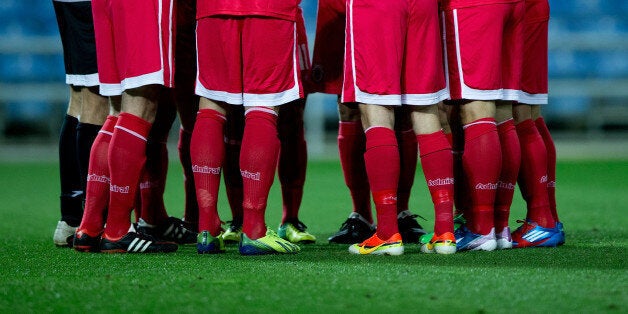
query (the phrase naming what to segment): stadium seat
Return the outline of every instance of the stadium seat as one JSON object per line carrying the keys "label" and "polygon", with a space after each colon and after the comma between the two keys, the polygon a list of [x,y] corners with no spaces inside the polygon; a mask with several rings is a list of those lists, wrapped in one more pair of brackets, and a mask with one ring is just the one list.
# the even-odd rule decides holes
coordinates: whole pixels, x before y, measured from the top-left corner
{"label": "stadium seat", "polygon": [[594,71],[596,66],[596,60],[587,57],[585,53],[583,54],[572,51],[564,51],[555,51],[548,56],[549,74],[550,78],[558,78],[581,77],[579,78],[590,76],[592,71]]}
{"label": "stadium seat", "polygon": [[553,97],[550,92],[549,104],[550,102],[551,106],[547,106],[543,107],[543,114],[548,117],[555,118],[563,119],[577,117],[581,117],[587,114],[590,104],[591,100],[587,97]]}
{"label": "stadium seat", "polygon": [[597,54],[598,65],[596,71],[597,76],[601,78],[619,78],[626,77],[626,73],[628,73],[628,59],[626,51],[599,51]]}
{"label": "stadium seat", "polygon": [[64,68],[62,56],[58,55],[9,54],[1,56],[0,61],[1,68],[0,73],[1,81],[18,83],[27,82],[39,82],[64,81]]}

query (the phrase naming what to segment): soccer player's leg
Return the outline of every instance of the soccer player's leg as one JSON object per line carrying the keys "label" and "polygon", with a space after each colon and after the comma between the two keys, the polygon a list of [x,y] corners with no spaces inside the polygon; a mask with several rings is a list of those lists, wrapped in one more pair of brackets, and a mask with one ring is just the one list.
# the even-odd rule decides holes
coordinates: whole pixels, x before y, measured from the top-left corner
{"label": "soccer player's leg", "polygon": [[[468,190],[467,186],[467,182],[462,163],[462,158],[464,151],[464,132],[459,112],[460,108],[455,102],[445,101],[439,106],[441,109],[440,120],[446,135],[451,144],[454,164],[454,203],[455,207],[454,216],[454,228],[455,230],[465,223],[464,215],[467,209],[471,203],[470,198],[470,194],[466,192]],[[446,132],[449,128],[450,132]]]}
{"label": "soccer player's leg", "polygon": [[419,238],[426,233],[422,226],[418,222],[416,218],[420,216],[409,211],[409,201],[417,164],[418,152],[417,138],[412,127],[411,115],[407,107],[395,108],[395,129],[399,147],[400,163],[400,172],[397,196],[397,216],[399,231],[402,237],[404,243],[415,243],[419,242]]}
{"label": "soccer player's leg", "polygon": [[242,203],[243,201],[243,184],[239,164],[239,160],[244,129],[244,106],[230,106],[227,116],[227,120],[225,128],[225,161],[223,167],[223,177],[228,201],[232,216],[231,220],[226,222],[230,224],[224,232],[222,237],[225,242],[240,242],[242,233],[243,213]]}
{"label": "soccer player's leg", "polygon": [[109,105],[108,98],[101,95],[99,90],[98,67],[96,57],[95,37],[91,3],[87,2],[59,4],[63,6],[74,7],[70,14],[77,14],[64,32],[73,32],[73,38],[65,40],[72,43],[69,47],[65,47],[66,52],[69,52],[69,57],[72,61],[71,67],[72,71],[66,80],[70,82],[80,94],[80,104],[79,122],[76,129],[77,133],[77,149],[82,189],[85,191],[86,182],[90,151],[93,143],[109,112]]}
{"label": "soccer player's leg", "polygon": [[224,248],[222,237],[222,231],[221,223],[217,208],[218,193],[220,182],[221,171],[225,155],[225,148],[223,137],[226,118],[227,104],[216,102],[203,97],[201,99],[191,142],[191,158],[196,190],[197,200],[199,208],[199,222],[198,226],[199,234],[197,241],[197,250],[199,254],[223,252]]}
{"label": "soccer player's leg", "polygon": [[240,158],[240,169],[243,181],[243,215],[242,238],[239,245],[239,252],[244,255],[252,255],[276,253],[295,253],[299,251],[299,247],[279,237],[273,230],[266,228],[265,215],[268,194],[274,178],[280,146],[279,140],[277,136],[277,113],[272,109],[265,107],[250,107],[245,114],[245,125]]}
{"label": "soccer player's leg", "polygon": [[290,104],[280,107],[278,121],[278,133],[281,145],[278,164],[278,176],[281,184],[283,207],[283,211],[282,220],[277,232],[279,236],[293,243],[315,243],[316,237],[306,231],[307,228],[304,223],[299,220],[299,211],[302,198],[306,172],[307,160],[307,150],[304,131],[303,118],[305,106],[305,99],[299,99]]}
{"label": "soccer player's leg", "polygon": [[178,154],[183,170],[184,191],[185,195],[184,211],[183,218],[186,228],[193,231],[198,231],[198,206],[196,198],[196,192],[195,188],[191,162],[190,149],[193,126],[190,128],[186,128],[182,126],[179,132],[179,136],[177,146]]}
{"label": "soccer player's leg", "polygon": [[[54,243],[58,246],[72,246],[74,233],[81,220],[83,212],[82,204],[85,192],[85,181],[90,144],[94,139],[99,128],[80,128],[81,124],[79,120],[86,101],[83,91],[89,86],[98,85],[98,71],[96,61],[93,25],[90,2],[73,3],[61,2],[53,2],[61,39],[63,46],[66,81],[70,89],[70,97],[66,114],[61,128],[59,142],[59,160],[61,191],[60,200],[61,217],[53,236]],[[103,116],[98,125],[102,125]]]}
{"label": "soccer player's leg", "polygon": [[138,231],[152,236],[158,239],[183,244],[196,243],[196,233],[187,229],[179,218],[169,217],[164,204],[164,196],[168,165],[168,159],[167,142],[168,134],[176,116],[171,90],[163,89],[160,98],[156,118],[148,138],[146,153],[147,157],[140,183],[140,217],[138,223]]}
{"label": "soccer player's leg", "polygon": [[78,165],[77,142],[77,132],[78,116],[80,112],[79,92],[75,91],[70,87],[71,92],[70,103],[61,127],[59,143],[59,165],[61,193],[60,200],[61,218],[58,223],[53,236],[54,243],[58,246],[71,246],[74,233],[82,217],[82,207],[83,191],[81,185],[80,173]]}
{"label": "soccer player's leg", "polygon": [[450,145],[441,127],[437,104],[424,106],[412,106],[411,116],[420,152],[421,164],[425,178],[434,206],[434,234],[429,241],[421,246],[422,251],[428,253],[451,254],[456,252],[456,243],[454,235],[453,216],[454,195],[453,158]]}
{"label": "soccer player's leg", "polygon": [[[153,0],[144,0],[145,5],[129,4],[125,2],[117,2],[111,5],[105,1],[92,1],[92,8],[97,44],[98,65],[101,94],[109,96],[121,95],[121,111],[112,136],[108,150],[111,185],[107,220],[101,243],[101,252],[129,252],[140,253],[177,251],[178,247],[175,243],[163,242],[137,232],[130,222],[130,215],[134,207],[137,189],[146,158],[146,142],[155,117],[160,88],[173,86],[171,75],[172,55],[168,53],[171,43],[168,30],[172,27],[171,4],[167,1],[162,3],[162,7],[155,6]],[[141,30],[129,33],[127,27],[130,23]],[[126,75],[134,72],[134,76]],[[141,50],[142,54],[134,53]],[[161,20],[154,18],[160,16]]]}
{"label": "soccer player's leg", "polygon": [[[83,217],[81,224],[75,233],[74,246],[77,251],[99,251],[100,235],[103,227],[102,217],[108,201],[108,186],[102,186],[104,182],[95,181],[91,183],[90,194],[96,194],[89,197],[87,191],[90,184],[87,179],[96,172],[100,172],[108,181],[109,174],[107,166],[107,155],[106,150],[117,118],[113,116],[107,127],[107,134],[101,134],[100,132],[106,122],[109,106],[108,98],[98,94],[98,87],[83,87],[81,91],[83,104],[77,128],[77,150],[83,189],[85,191]],[[97,217],[91,236],[83,229],[84,221],[93,219],[85,216]],[[99,155],[92,157],[91,150],[96,145],[103,146],[94,153]],[[102,137],[97,145],[97,137]],[[90,165],[95,162],[94,168]]]}
{"label": "soccer player's leg", "polygon": [[412,47],[422,46],[422,49],[407,49],[405,57],[405,65],[403,75],[403,105],[409,111],[407,116],[412,122],[413,133],[420,152],[421,164],[434,207],[434,233],[421,248],[423,252],[434,252],[442,254],[450,254],[456,252],[456,245],[453,231],[454,178],[451,145],[442,129],[441,118],[445,118],[439,107],[439,103],[450,97],[444,72],[440,21],[436,1],[422,3],[420,7],[413,7],[408,11],[411,17],[408,25],[407,46]]}
{"label": "soccer player's leg", "polygon": [[[376,209],[376,214],[378,223],[376,233],[371,237],[363,242],[354,244],[349,247],[349,252],[354,254],[397,255],[403,254],[404,249],[402,239],[398,229],[397,220],[397,186],[399,178],[399,153],[395,133],[393,129],[394,119],[393,108],[384,106],[360,104],[360,108],[366,128],[366,150],[364,156],[366,168]],[[389,167],[382,167],[385,163]]]}
{"label": "soccer player's leg", "polygon": [[495,103],[488,101],[473,101],[462,105],[461,111],[461,119],[464,126],[465,148],[462,158],[464,171],[468,179],[468,191],[471,195],[471,204],[469,208],[469,214],[465,225],[457,230],[455,234],[458,251],[471,250],[481,250],[490,251],[496,248],[494,224],[494,204],[498,179],[501,172],[501,149],[495,119]]}
{"label": "soccer player's leg", "polygon": [[[398,144],[394,129],[394,107],[402,104],[402,78],[403,56],[390,52],[405,46],[406,25],[398,22],[406,17],[407,3],[402,2],[384,3],[369,0],[367,6],[360,6],[351,2],[347,3],[344,80],[341,102],[358,102],[366,138],[366,146],[364,156],[367,175],[376,209],[377,226],[375,235],[365,241],[350,246],[349,251],[355,254],[378,254],[401,255],[404,250],[402,239],[397,226],[397,186],[399,182],[400,161]],[[377,19],[379,23],[371,23],[372,19]]]}
{"label": "soccer player's leg", "polygon": [[520,227],[513,232],[513,246],[517,248],[535,246],[558,246],[560,232],[555,228],[556,224],[550,208],[549,197],[547,191],[547,151],[543,140],[532,118],[531,106],[524,104],[515,106],[514,115],[517,122],[517,133],[520,139],[522,158],[521,169],[518,180],[521,192],[527,205],[527,212],[526,219]]}
{"label": "soccer player's leg", "polygon": [[547,167],[548,177],[547,188],[551,212],[556,222],[556,229],[558,229],[560,233],[558,245],[563,245],[565,242],[565,236],[563,224],[560,220],[557,213],[555,192],[556,180],[556,150],[553,139],[545,122],[540,113],[540,106],[532,106],[532,115],[536,126],[543,139],[547,153]]}
{"label": "soccer player's leg", "polygon": [[90,152],[93,143],[98,133],[105,121],[109,112],[109,105],[108,98],[100,95],[99,90],[97,86],[82,87],[81,92],[83,105],[81,107],[81,112],[79,118],[79,122],[77,126],[77,149],[83,189],[85,189]]}
{"label": "soccer player's leg", "polygon": [[[328,238],[329,243],[350,244],[363,241],[375,233],[371,211],[370,190],[364,164],[364,152],[365,138],[361,123],[359,110],[356,103],[341,103],[338,96],[338,103],[339,123],[337,141],[339,156],[345,182],[350,194],[353,207],[349,216],[342,224],[339,230]],[[342,91],[343,77],[343,54],[345,39],[345,17],[346,7],[344,1],[319,1],[318,6],[317,23],[313,57],[312,78],[314,91],[336,95],[340,95]]]}
{"label": "soccer player's leg", "polygon": [[338,103],[338,109],[340,118],[337,141],[341,166],[345,183],[349,190],[353,206],[352,210],[349,216],[342,224],[339,230],[327,240],[332,243],[349,244],[361,242],[372,236],[375,231],[372,215],[370,192],[370,188],[364,162],[365,142],[365,137],[360,118],[360,113],[356,103],[352,103],[348,104],[344,103]]}
{"label": "soccer player's leg", "polygon": [[[536,237],[518,242],[516,246],[549,246],[562,245],[564,241],[564,233],[562,224],[559,220],[556,209],[555,190],[556,170],[556,151],[553,140],[541,115],[541,105],[548,104],[548,58],[547,54],[548,36],[548,25],[550,14],[549,1],[527,1],[525,5],[525,13],[523,19],[523,38],[522,42],[523,59],[520,102],[515,114],[519,115],[517,131],[521,130],[530,142],[525,144],[522,140],[523,163],[527,164],[526,170],[533,173],[542,167],[547,176],[545,182],[547,190],[547,201],[549,205],[549,214],[544,204],[545,201],[533,200],[535,204],[531,214],[529,208],[528,215],[537,216],[538,222],[528,219],[520,229],[535,229],[526,223],[537,224],[548,232],[554,234],[547,239],[547,233],[532,231],[532,235],[546,235],[542,237]],[[531,191],[540,192],[542,188],[531,182],[527,187],[523,187],[523,165],[522,174],[519,181],[522,191],[527,188]],[[549,228],[551,219],[555,222],[553,231]],[[537,158],[546,158],[546,166],[542,166],[542,161]],[[526,156],[530,153],[534,153],[537,157]],[[525,152],[524,149],[531,149],[535,152]],[[517,238],[525,232],[517,232]],[[535,177],[530,172],[526,176]],[[541,195],[533,197],[545,198]],[[542,140],[537,139],[539,135]],[[536,127],[536,131],[531,128]],[[532,240],[531,244],[528,240]]]}
{"label": "soccer player's leg", "polygon": [[518,50],[513,46],[504,44],[505,28],[515,23],[513,19],[516,4],[477,6],[461,6],[451,3],[444,9],[447,62],[451,96],[460,108],[460,118],[464,131],[464,152],[462,158],[463,168],[467,179],[465,183],[472,200],[465,215],[466,223],[455,232],[458,251],[471,250],[494,250],[497,246],[494,227],[494,208],[497,187],[502,167],[502,152],[496,124],[496,100],[512,100],[512,88],[516,89],[518,80],[504,75],[508,71],[506,64],[507,56]]}
{"label": "soccer player's leg", "polygon": [[497,188],[496,193],[494,222],[497,245],[497,249],[507,249],[512,247],[512,241],[508,224],[509,215],[520,165],[521,161],[521,152],[519,144],[519,140],[515,129],[515,125],[512,116],[512,106],[510,102],[499,101],[496,108],[496,113],[497,127],[502,154],[502,166]]}
{"label": "soccer player's leg", "polygon": [[[278,106],[291,106],[295,100],[304,97],[300,79],[298,75],[299,71],[297,43],[295,39],[296,22],[270,18],[248,17],[241,21],[242,68],[239,72],[242,79],[242,102],[246,108],[244,128],[240,157],[240,171],[243,182],[243,232],[239,247],[240,253],[244,255],[283,253],[295,253],[300,250],[299,246],[281,238],[274,232],[266,227],[265,216],[268,194],[276,173],[280,144],[277,126]],[[268,32],[273,32],[272,40],[265,36]]]}
{"label": "soccer player's leg", "polygon": [[140,176],[146,160],[146,145],[148,136],[155,117],[160,86],[156,85],[148,85],[126,90],[122,95],[122,112],[119,117],[109,146],[109,165],[111,180],[110,197],[107,220],[101,244],[101,251],[109,253],[128,252],[139,253],[172,252],[177,250],[177,245],[171,242],[163,242],[146,235],[137,232],[130,222],[130,215],[134,206],[136,193],[139,184]]}
{"label": "soccer player's leg", "polygon": [[[243,20],[226,17],[206,17],[198,20],[197,33],[198,74],[195,91],[201,98],[192,140],[191,154],[199,209],[199,237],[197,243],[197,253],[210,253],[224,251],[224,236],[216,206],[221,173],[226,166],[225,177],[228,194],[232,187],[227,180],[235,174],[234,164],[229,164],[235,156],[230,155],[225,159],[226,153],[233,154],[227,148],[232,147],[239,132],[234,132],[242,118],[239,110],[233,107],[242,107],[243,102],[242,47],[241,41]],[[210,49],[215,42],[222,43],[223,50]],[[225,148],[225,137],[228,143]]]}
{"label": "soccer player's leg", "polygon": [[168,153],[166,145],[169,131],[176,116],[176,111],[172,103],[170,90],[162,90],[158,102],[158,106],[156,116],[147,139],[146,150],[146,160],[140,181],[139,187],[140,201],[140,215],[138,225],[146,228],[138,228],[138,231],[144,231],[156,237],[160,237],[165,235],[152,234],[154,227],[163,223],[168,219],[163,197],[168,166]]}
{"label": "soccer player's leg", "polygon": [[100,246],[101,236],[104,229],[106,213],[109,200],[110,177],[108,163],[108,155],[109,145],[118,117],[115,115],[109,115],[91,147],[86,187],[86,195],[84,213],[81,223],[76,232],[73,245],[76,250],[86,252],[96,252],[100,250]]}
{"label": "soccer player's leg", "polygon": [[190,156],[190,143],[196,117],[198,111],[199,97],[194,92],[197,71],[196,62],[196,7],[195,2],[177,2],[175,57],[175,69],[174,78],[175,82],[174,93],[174,99],[181,125],[177,147],[179,154],[179,159],[183,168],[184,180],[185,204],[183,218],[185,225],[189,230],[198,231],[198,206],[196,198],[193,174]]}

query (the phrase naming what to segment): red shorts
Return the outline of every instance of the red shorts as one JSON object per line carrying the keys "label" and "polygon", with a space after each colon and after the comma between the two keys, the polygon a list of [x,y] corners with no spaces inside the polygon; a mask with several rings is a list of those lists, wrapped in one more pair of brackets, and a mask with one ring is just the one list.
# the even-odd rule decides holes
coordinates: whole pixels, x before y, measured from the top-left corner
{"label": "red shorts", "polygon": [[547,0],[526,0],[526,8],[524,20],[523,61],[521,84],[521,88],[522,92],[519,101],[522,103],[536,105],[547,104],[548,100],[548,35],[549,5]]}
{"label": "red shorts", "polygon": [[300,72],[296,41],[296,22],[271,18],[247,17],[207,17],[198,20],[197,33],[198,74],[196,84],[196,94],[212,100],[232,104],[250,106],[275,106],[287,103],[302,97],[303,93],[300,80]]}
{"label": "red shorts", "polygon": [[520,93],[520,87],[522,56],[522,45],[524,2],[520,1],[516,3],[503,3],[469,7],[444,11],[446,46],[449,85],[452,99],[489,100],[517,100]]}
{"label": "red shorts", "polygon": [[97,59],[101,94],[107,96],[119,95],[125,90],[152,84],[157,84],[172,88],[174,71],[173,66],[173,50],[172,39],[174,4],[174,0],[93,0],[92,5],[96,38]]}
{"label": "red shorts", "polygon": [[437,0],[396,0],[392,1],[370,0],[351,1],[347,3],[347,33],[344,64],[344,78],[342,102],[355,102],[380,105],[432,105],[449,97],[445,77]]}
{"label": "red shorts", "polygon": [[346,0],[319,0],[316,33],[313,56],[312,77],[314,84],[315,92],[319,92],[340,95],[342,91],[343,77],[343,65],[345,38],[345,22]]}

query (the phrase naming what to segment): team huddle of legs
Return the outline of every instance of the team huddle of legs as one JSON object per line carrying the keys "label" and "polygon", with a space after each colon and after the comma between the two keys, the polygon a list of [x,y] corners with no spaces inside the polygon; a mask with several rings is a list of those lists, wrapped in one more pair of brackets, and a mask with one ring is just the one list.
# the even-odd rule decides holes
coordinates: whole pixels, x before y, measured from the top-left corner
{"label": "team huddle of legs", "polygon": [[[340,161],[353,206],[350,215],[328,242],[349,245],[349,253],[364,255],[403,255],[405,243],[418,243],[423,253],[451,254],[459,251],[558,246],[564,244],[564,233],[555,208],[555,148],[539,107],[547,103],[547,25],[550,10],[547,0],[393,0],[320,0],[313,57],[311,64],[300,0],[244,1],[111,0],[71,1],[53,0],[64,45],[67,79],[72,95],[60,143],[62,217],[54,236],[55,244],[86,252],[174,253],[179,245],[196,243],[198,254],[224,253],[226,243],[236,242],[241,255],[299,253],[301,245],[318,241],[299,218],[307,164],[303,116],[308,93],[318,92],[338,95],[338,145]],[[166,141],[177,114],[181,122],[178,150],[185,178],[185,211],[183,219],[168,216],[163,199],[168,161]],[[421,166],[434,207],[434,231],[427,234],[408,207],[417,162]],[[276,230],[268,226],[265,217],[268,195],[276,173],[282,189],[283,216]],[[513,233],[507,223],[517,183],[527,206],[527,216]],[[221,175],[224,181],[232,217],[226,230],[217,209]],[[71,37],[84,43],[83,47],[66,43]]]}

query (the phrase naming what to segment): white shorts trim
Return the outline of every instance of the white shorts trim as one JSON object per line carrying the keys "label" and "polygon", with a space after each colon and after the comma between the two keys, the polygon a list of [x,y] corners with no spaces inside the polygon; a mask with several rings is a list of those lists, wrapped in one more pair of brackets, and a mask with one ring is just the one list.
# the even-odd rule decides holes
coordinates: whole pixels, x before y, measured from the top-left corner
{"label": "white shorts trim", "polygon": [[126,90],[127,90],[143,86],[155,84],[160,85],[164,85],[164,74],[163,69],[158,71],[151,73],[129,78],[123,79],[121,83],[117,84],[116,83],[112,84],[100,83],[100,91],[101,95],[106,96],[115,96],[120,95]]}
{"label": "white shorts trim", "polygon": [[401,96],[401,100],[404,105],[413,105],[424,106],[436,104],[451,97],[448,88],[445,88],[437,92],[428,94],[404,94]]}
{"label": "white shorts trim", "polygon": [[519,90],[507,89],[503,89],[503,100],[512,101],[517,101],[519,100],[521,91]]}
{"label": "white shorts trim", "polygon": [[519,91],[519,98],[518,100],[520,103],[534,105],[543,105],[548,104],[548,94],[532,94],[521,91]]}
{"label": "white shorts trim", "polygon": [[122,94],[123,90],[121,86],[121,84],[117,83],[112,84],[102,83],[100,85],[100,94],[104,96],[118,96]]}
{"label": "white shorts trim", "polygon": [[300,98],[298,83],[292,88],[286,91],[277,93],[265,94],[235,93],[231,93],[222,91],[210,90],[204,87],[201,82],[197,78],[195,92],[199,96],[215,101],[224,102],[233,105],[256,106],[276,106],[291,102]]}
{"label": "white shorts trim", "polygon": [[218,101],[223,102],[234,105],[243,105],[243,95],[240,93],[231,93],[223,91],[210,90],[204,87],[201,82],[197,78],[196,83],[195,93],[199,96],[209,99],[213,101]]}
{"label": "white shorts trim", "polygon": [[81,86],[90,87],[99,85],[99,78],[98,73],[94,73],[92,74],[79,75],[75,74],[66,74],[66,84],[76,86]]}
{"label": "white shorts trim", "polygon": [[293,88],[283,92],[270,94],[255,94],[245,93],[243,94],[244,106],[277,106],[285,104],[300,98],[299,93],[299,87],[297,83]]}
{"label": "white shorts trim", "polygon": [[[357,83],[354,83],[355,94],[355,98],[356,102],[365,104],[378,105],[385,105],[400,106],[402,103],[402,95],[381,95],[365,93],[358,88]],[[354,67],[354,74],[355,72],[355,65]],[[354,81],[355,79],[355,73],[354,75]]]}

